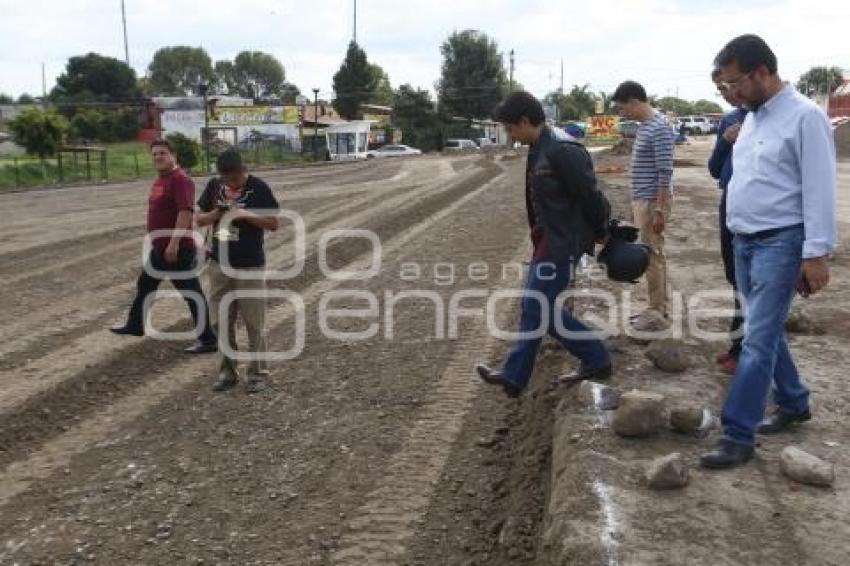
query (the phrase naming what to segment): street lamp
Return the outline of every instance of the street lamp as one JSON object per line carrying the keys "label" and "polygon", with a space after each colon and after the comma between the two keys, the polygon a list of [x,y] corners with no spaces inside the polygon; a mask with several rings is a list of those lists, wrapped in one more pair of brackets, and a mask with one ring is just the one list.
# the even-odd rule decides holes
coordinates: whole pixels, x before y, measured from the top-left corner
{"label": "street lamp", "polygon": [[198,90],[203,98],[204,110],[204,122],[203,139],[205,155],[206,171],[210,172],[210,161],[209,138],[209,116],[208,93],[208,83],[200,83],[198,86]]}
{"label": "street lamp", "polygon": [[318,125],[318,96],[319,88],[313,88],[314,96],[314,132],[313,147],[314,159],[316,158],[317,154]]}

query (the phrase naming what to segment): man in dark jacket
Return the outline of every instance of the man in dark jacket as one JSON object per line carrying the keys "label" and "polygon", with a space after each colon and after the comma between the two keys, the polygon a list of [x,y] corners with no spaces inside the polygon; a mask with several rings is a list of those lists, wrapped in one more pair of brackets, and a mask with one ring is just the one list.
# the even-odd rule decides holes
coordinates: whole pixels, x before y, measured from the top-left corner
{"label": "man in dark jacket", "polygon": [[741,327],[744,321],[741,313],[742,307],[738,298],[735,277],[735,267],[732,240],[733,236],[726,223],[727,188],[732,177],[732,157],[733,147],[748,110],[741,107],[742,101],[731,91],[723,85],[720,68],[715,68],[712,74],[712,79],[723,97],[734,108],[723,117],[718,127],[717,138],[713,152],[708,163],[710,174],[719,181],[719,187],[722,192],[719,210],[719,221],[722,258],[727,281],[736,291],[735,304],[736,312],[732,319],[730,331],[733,337],[730,349],[717,357],[717,361],[731,374],[735,374],[742,347],[743,333]]}
{"label": "man in dark jacket", "polygon": [[[607,210],[602,213],[604,199],[598,192],[591,158],[585,148],[564,133],[546,126],[543,108],[538,100],[526,92],[514,92],[496,110],[496,119],[504,125],[512,139],[530,145],[526,171],[526,206],[534,250],[521,307],[520,332],[529,337],[518,340],[512,347],[502,368],[498,370],[481,365],[476,368],[481,378],[488,383],[501,386],[512,397],[518,396],[530,380],[537,352],[545,332],[560,342],[563,347],[580,360],[579,370],[562,380],[603,379],[611,375],[612,368],[609,354],[603,342],[566,310],[556,308],[556,299],[561,292],[568,288],[575,265],[583,254],[592,251],[595,241],[603,236],[607,220]],[[570,333],[584,333],[579,337],[566,337],[562,335],[564,329]],[[561,333],[556,322],[559,317],[561,324]]]}

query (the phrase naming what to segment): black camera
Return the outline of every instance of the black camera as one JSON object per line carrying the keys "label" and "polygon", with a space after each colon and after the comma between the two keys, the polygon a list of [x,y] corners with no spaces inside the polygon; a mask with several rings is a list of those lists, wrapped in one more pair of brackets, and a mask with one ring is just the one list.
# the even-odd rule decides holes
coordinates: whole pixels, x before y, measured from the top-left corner
{"label": "black camera", "polygon": [[220,202],[216,204],[216,208],[220,211],[222,212],[226,212],[230,210],[230,205],[224,202]]}

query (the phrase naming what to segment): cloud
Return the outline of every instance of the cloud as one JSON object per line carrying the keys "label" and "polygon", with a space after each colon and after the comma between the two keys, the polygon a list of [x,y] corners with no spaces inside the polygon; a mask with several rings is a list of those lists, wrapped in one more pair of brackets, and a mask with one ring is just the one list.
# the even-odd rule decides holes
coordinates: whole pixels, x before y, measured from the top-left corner
{"label": "cloud", "polygon": [[[642,81],[650,92],[662,95],[677,93],[688,99],[712,98],[713,89],[708,77],[713,56],[728,39],[743,32],[761,33],[778,54],[782,76],[792,80],[813,65],[829,64],[850,68],[850,51],[846,47],[846,23],[850,17],[850,3],[752,0],[646,0],[640,3],[615,0],[428,0],[361,0],[358,4],[358,39],[371,60],[385,68],[394,86],[405,83],[432,90],[440,72],[440,45],[453,30],[478,29],[495,38],[504,54],[515,49],[517,80],[539,96],[558,87],[563,58],[565,86],[589,83],[593,89],[610,91],[625,77]],[[245,48],[270,52],[281,60],[289,78],[305,92],[317,86],[327,98],[331,93],[332,77],[340,65],[352,33],[352,0],[326,0],[304,2],[273,0],[208,1],[180,0],[126,0],[131,63],[141,76],[157,48],[169,45],[203,46],[215,60],[230,58]],[[46,0],[28,3],[0,0],[0,93],[41,92],[41,62],[47,63],[48,90],[70,56],[93,51],[124,59],[119,1],[115,0]]]}

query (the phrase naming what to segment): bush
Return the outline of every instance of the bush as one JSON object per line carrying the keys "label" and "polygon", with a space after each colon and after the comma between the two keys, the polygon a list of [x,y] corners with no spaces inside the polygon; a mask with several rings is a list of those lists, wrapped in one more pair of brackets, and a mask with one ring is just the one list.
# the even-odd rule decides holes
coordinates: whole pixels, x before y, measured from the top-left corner
{"label": "bush", "polygon": [[174,132],[166,136],[166,139],[172,144],[178,164],[184,169],[188,171],[195,167],[200,162],[201,148],[198,142],[182,134]]}
{"label": "bush", "polygon": [[12,131],[15,143],[25,148],[28,154],[36,155],[42,158],[54,155],[62,146],[69,128],[68,121],[62,116],[52,111],[47,111],[37,108],[33,108],[25,111],[9,123],[10,128]]}
{"label": "bush", "polygon": [[107,143],[129,141],[135,138],[139,130],[138,113],[135,108],[121,108],[113,111],[102,111],[91,109],[79,111],[71,120],[71,127],[72,137],[81,138]]}

